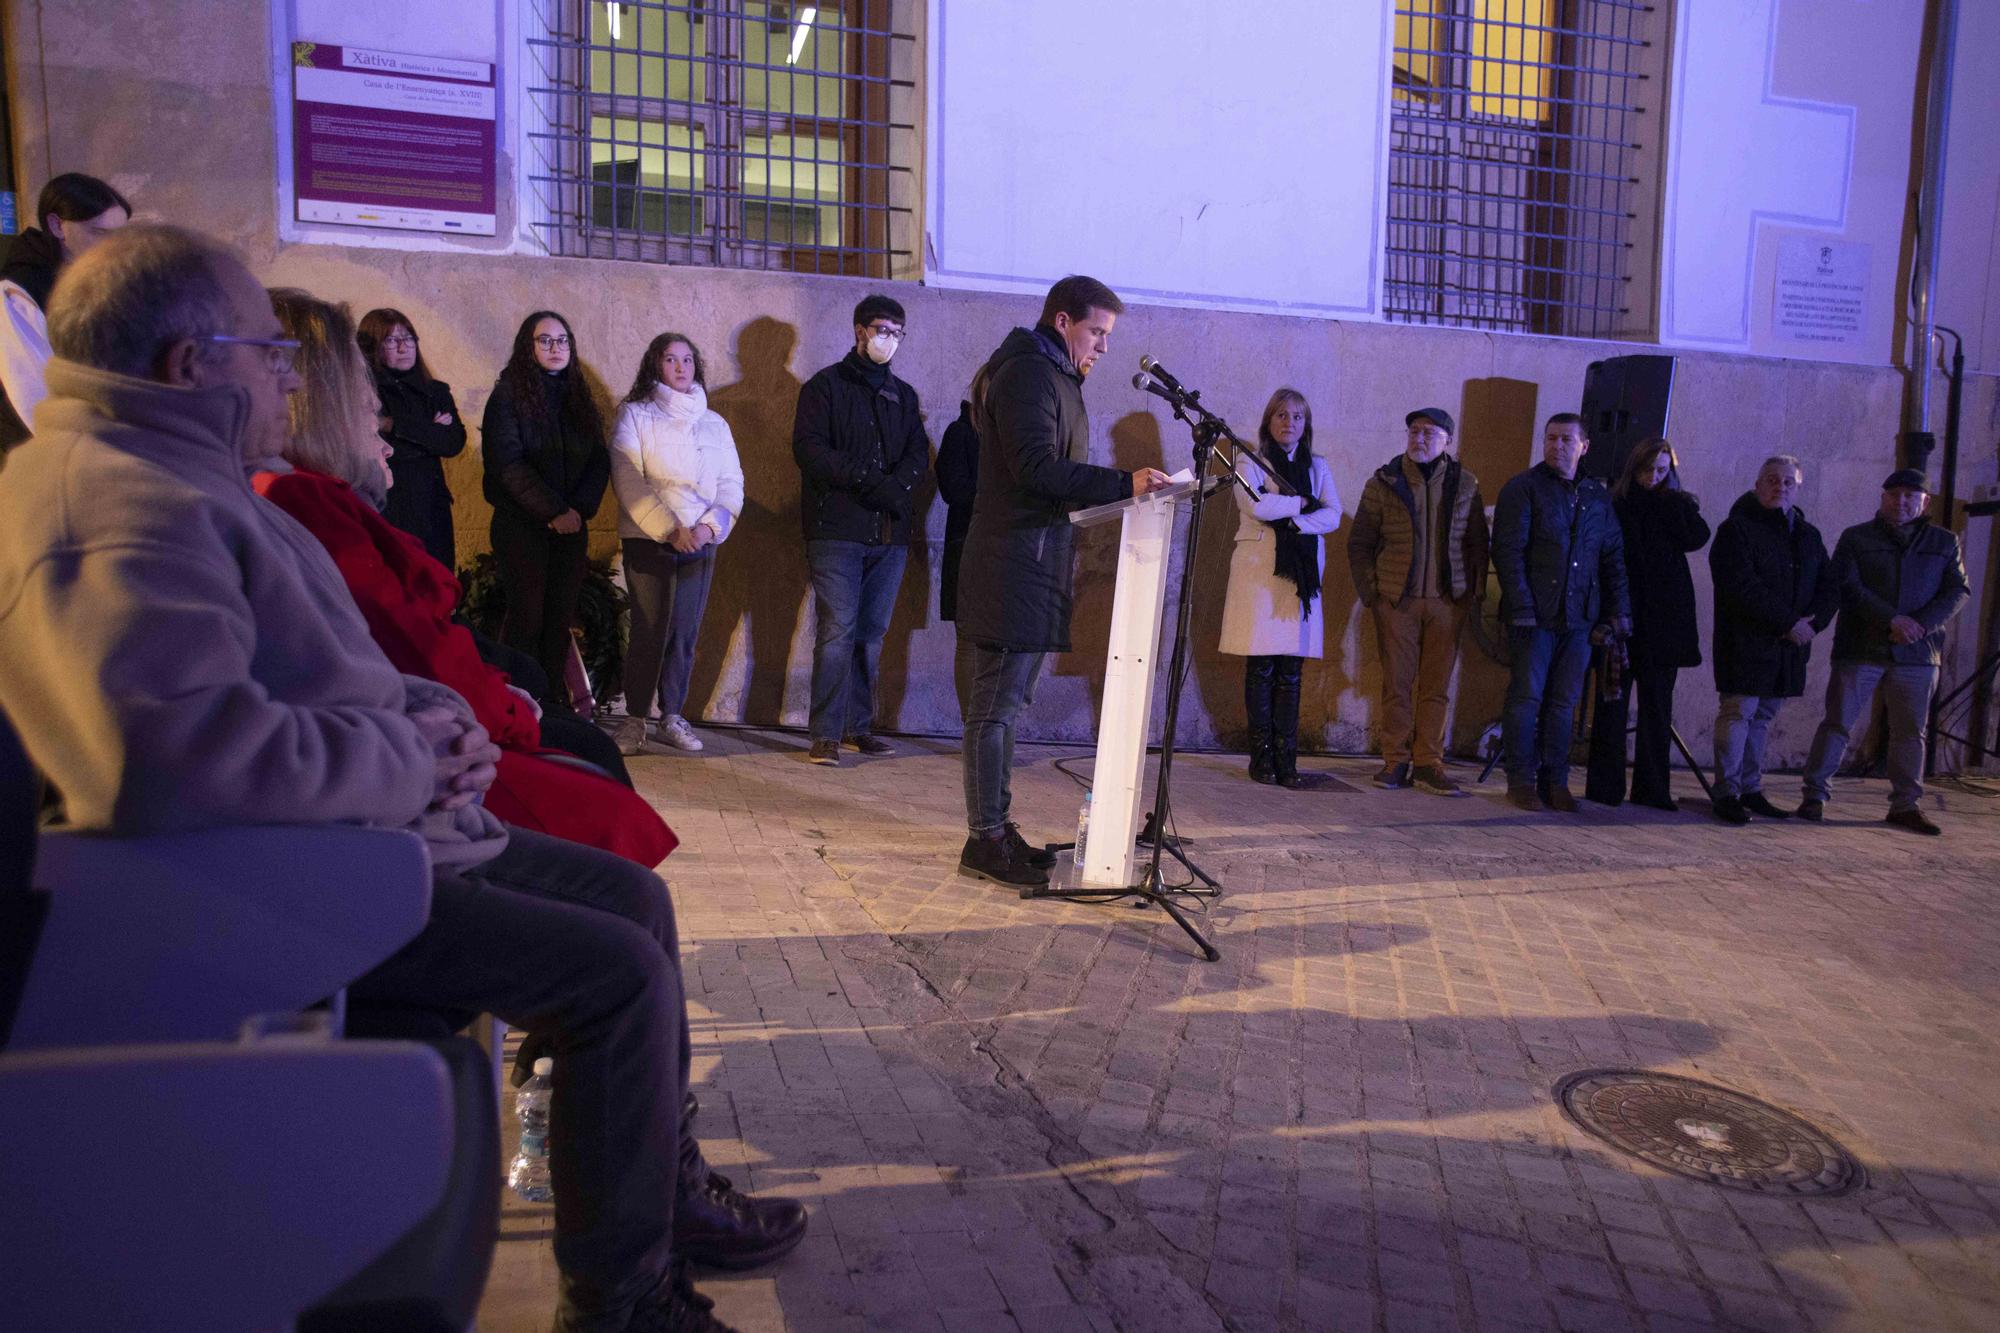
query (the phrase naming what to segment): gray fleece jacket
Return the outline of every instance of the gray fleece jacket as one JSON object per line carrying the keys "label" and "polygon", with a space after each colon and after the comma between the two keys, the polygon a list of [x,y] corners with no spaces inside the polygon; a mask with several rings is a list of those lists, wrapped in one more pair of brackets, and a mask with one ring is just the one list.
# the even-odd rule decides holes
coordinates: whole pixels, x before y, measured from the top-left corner
{"label": "gray fleece jacket", "polygon": [[0,705],[64,798],[69,822],[83,830],[135,835],[235,824],[349,822],[419,831],[439,866],[477,865],[505,848],[506,829],[477,803],[449,815],[427,810],[435,785],[435,756],[406,713],[429,703],[465,703],[443,686],[407,681],[376,647],[335,566],[310,532],[252,491],[242,465],[249,396],[234,386],[190,391],[57,360],[48,369],[49,396],[35,412],[35,436],[8,456],[0,482]]}

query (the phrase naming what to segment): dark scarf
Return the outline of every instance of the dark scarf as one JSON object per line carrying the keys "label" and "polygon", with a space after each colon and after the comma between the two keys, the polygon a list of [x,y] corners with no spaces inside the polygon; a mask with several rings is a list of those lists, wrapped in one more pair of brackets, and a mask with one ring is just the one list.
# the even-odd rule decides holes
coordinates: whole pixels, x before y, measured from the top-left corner
{"label": "dark scarf", "polygon": [[6,264],[0,271],[0,280],[15,282],[45,311],[50,293],[62,261],[62,252],[58,242],[41,229],[31,227],[16,237],[9,248]]}
{"label": "dark scarf", "polygon": [[[1275,574],[1289,581],[1296,587],[1303,611],[1308,612],[1321,591],[1318,557],[1319,537],[1301,533],[1290,518],[1269,523],[1275,534],[1276,545]],[[1312,454],[1303,443],[1295,446],[1288,460],[1280,446],[1271,442],[1264,449],[1264,463],[1303,500],[1301,514],[1312,512],[1322,506],[1312,493]]]}
{"label": "dark scarf", "polygon": [[890,367],[887,363],[878,365],[859,351],[850,351],[844,359],[850,368],[866,383],[873,388],[879,390],[887,383],[890,373]]}

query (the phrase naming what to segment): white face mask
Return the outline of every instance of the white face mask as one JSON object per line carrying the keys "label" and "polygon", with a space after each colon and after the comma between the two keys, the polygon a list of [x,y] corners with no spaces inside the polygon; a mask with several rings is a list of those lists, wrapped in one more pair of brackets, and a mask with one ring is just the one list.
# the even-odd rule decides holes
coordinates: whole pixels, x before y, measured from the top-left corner
{"label": "white face mask", "polygon": [[899,345],[899,340],[885,334],[876,334],[868,339],[865,346],[865,353],[871,361],[879,365],[885,365],[890,362]]}

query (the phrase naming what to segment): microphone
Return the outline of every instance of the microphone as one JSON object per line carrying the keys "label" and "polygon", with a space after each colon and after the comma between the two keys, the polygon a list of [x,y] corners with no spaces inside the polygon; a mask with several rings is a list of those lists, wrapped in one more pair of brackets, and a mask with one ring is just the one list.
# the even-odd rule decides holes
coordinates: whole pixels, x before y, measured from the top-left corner
{"label": "microphone", "polygon": [[1150,354],[1141,356],[1140,362],[1141,370],[1149,374],[1178,396],[1188,396],[1188,392],[1172,374]]}
{"label": "microphone", "polygon": [[1184,400],[1184,396],[1153,376],[1141,371],[1133,376],[1131,382],[1134,388],[1160,397],[1178,407]]}

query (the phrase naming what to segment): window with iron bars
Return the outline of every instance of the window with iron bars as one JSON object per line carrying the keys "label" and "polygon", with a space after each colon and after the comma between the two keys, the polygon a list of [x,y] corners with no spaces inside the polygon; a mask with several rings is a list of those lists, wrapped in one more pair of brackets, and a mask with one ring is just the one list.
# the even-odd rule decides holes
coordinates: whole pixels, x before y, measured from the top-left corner
{"label": "window with iron bars", "polygon": [[1396,0],[1384,313],[1392,320],[1601,338],[1629,332],[1634,194],[1647,122],[1640,93],[1649,75],[1648,23],[1654,7],[1643,0]]}
{"label": "window with iron bars", "polygon": [[713,266],[892,278],[914,269],[915,43],[910,11],[917,0],[830,0],[816,5],[777,0],[533,0],[527,87],[535,112],[528,131],[529,175],[543,215],[536,221],[551,253]]}

